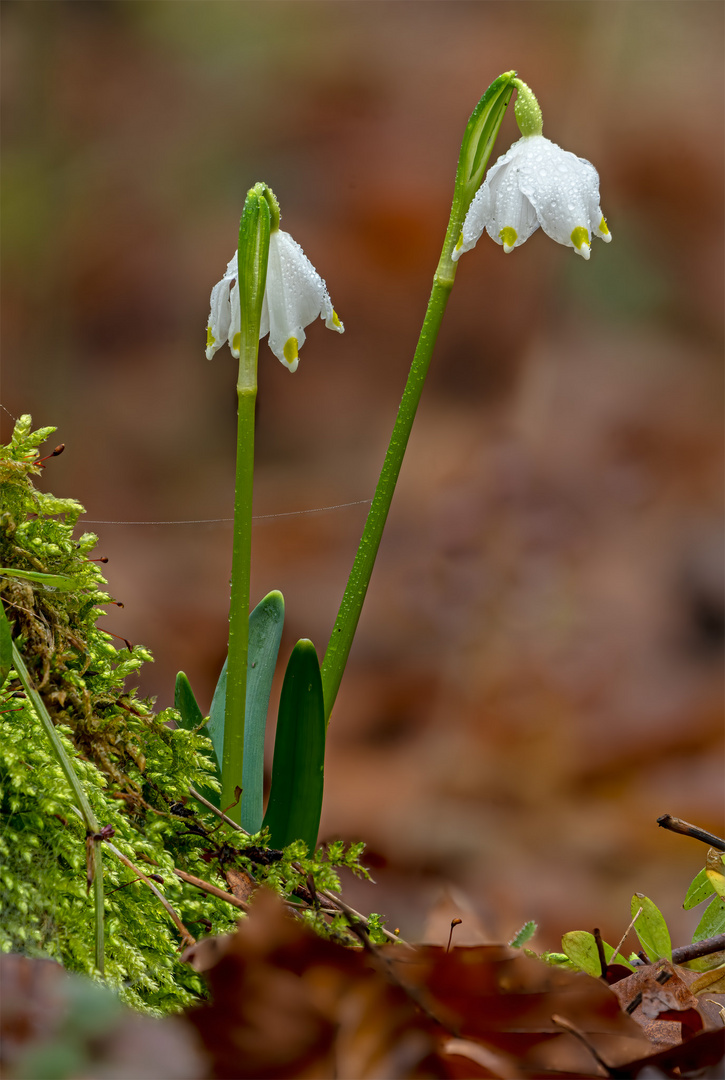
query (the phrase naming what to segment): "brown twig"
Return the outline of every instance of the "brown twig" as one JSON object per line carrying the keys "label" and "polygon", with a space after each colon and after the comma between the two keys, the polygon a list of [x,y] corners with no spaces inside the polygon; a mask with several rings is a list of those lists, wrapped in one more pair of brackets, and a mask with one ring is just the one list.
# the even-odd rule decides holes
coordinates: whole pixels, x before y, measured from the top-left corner
{"label": "brown twig", "polygon": [[603,1069],[608,1077],[615,1077],[617,1074],[601,1057],[596,1049],[589,1041],[583,1032],[578,1029],[577,1027],[564,1017],[555,1014],[550,1018],[554,1024],[568,1032],[584,1045],[600,1067]]}
{"label": "brown twig", "polygon": [[138,878],[147,885],[160,901],[172,919],[182,936],[182,945],[188,945],[195,944],[195,938],[189,932],[172,906],[150,879],[141,871],[113,844],[107,839],[105,844],[116,856],[120,861],[136,874]]}
{"label": "brown twig", "polygon": [[175,868],[174,873],[182,880],[194,886],[204,892],[223,900],[232,905],[246,912],[249,912],[249,905],[231,894],[197,877]]}
{"label": "brown twig", "polygon": [[720,851],[725,851],[725,840],[701,828],[669,814],[664,814],[657,819],[657,824],[661,827],[671,831],[697,839]]}
{"label": "brown twig", "polygon": [[625,940],[627,936],[632,929],[643,910],[644,909],[640,906],[621,938],[611,957],[610,963],[614,964],[616,956],[619,954]]}
{"label": "brown twig", "polygon": [[672,962],[678,964],[682,964],[709,954],[725,950],[725,933],[687,945],[673,949],[672,954]]}
{"label": "brown twig", "polygon": [[600,977],[606,981],[607,963],[602,940],[601,933],[599,928],[594,928],[593,935],[597,949],[600,966]]}

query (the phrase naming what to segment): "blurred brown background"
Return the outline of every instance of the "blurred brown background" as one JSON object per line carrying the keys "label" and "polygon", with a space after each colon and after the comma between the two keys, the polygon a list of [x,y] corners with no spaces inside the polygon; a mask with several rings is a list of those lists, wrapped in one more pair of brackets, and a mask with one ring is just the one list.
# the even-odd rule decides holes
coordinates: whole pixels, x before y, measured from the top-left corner
{"label": "blurred brown background", "polygon": [[[702,845],[656,829],[663,811],[722,829],[722,352],[723,6],[715,2],[139,2],[6,2],[2,4],[3,156],[2,402],[9,413],[31,412],[36,425],[56,424],[67,449],[42,478],[46,489],[81,500],[90,520],[151,521],[229,517],[232,507],[235,430],[235,364],[226,348],[207,364],[203,352],[209,293],[232,253],[245,190],[260,178],[275,188],[287,227],[323,274],[347,330],[343,338],[312,326],[294,377],[260,346],[256,513],[272,515],[365,499],[372,493],[419,328],[448,215],[458,148],[468,115],[492,78],[513,66],[540,97],[548,137],[596,163],[613,244],[595,243],[589,264],[539,233],[510,257],[486,237],[462,260],[361,625],[331,726],[323,833],[368,840],[379,885],[351,888],[351,897],[415,937],[446,884],[468,898],[490,939],[509,936],[527,917],[540,920],[539,946],[556,947],[562,930],[597,925],[614,942],[627,925],[630,894],[643,890],[662,906],[681,945],[701,915],[679,911],[685,888],[704,860]],[[141,690],[169,705],[177,669],[186,670],[206,710],[224,654],[231,536],[229,525],[95,525],[112,591],[126,606],[108,611],[107,629],[153,648],[157,663],[142,674]],[[299,636],[311,636],[323,654],[367,509],[361,507],[260,521],[255,530],[253,598],[280,587],[288,603],[283,658]],[[509,112],[495,154],[519,136]],[[459,941],[477,926],[467,915]]]}

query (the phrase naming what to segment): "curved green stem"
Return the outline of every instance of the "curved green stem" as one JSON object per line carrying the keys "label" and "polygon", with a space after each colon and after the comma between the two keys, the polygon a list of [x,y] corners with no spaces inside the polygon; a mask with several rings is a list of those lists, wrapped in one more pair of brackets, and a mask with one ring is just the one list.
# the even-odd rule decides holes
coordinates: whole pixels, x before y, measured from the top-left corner
{"label": "curved green stem", "polygon": [[12,662],[29,700],[50,742],[54,754],[72,791],[78,811],[85,825],[87,838],[92,844],[95,927],[95,961],[98,972],[103,976],[104,970],[104,898],[102,858],[100,841],[94,838],[100,831],[99,825],[81,782],[71,762],[43,701],[33,683],[18,647],[13,640],[12,645]]}
{"label": "curved green stem", "polygon": [[468,122],[459,157],[451,214],[425,317],[384,462],[363,533],[321,668],[326,719],[328,723],[353,641],[428,369],[449,296],[454,283],[457,264],[451,256],[460,236],[465,216],[478,186],[482,181],[506,108],[514,90],[515,71],[508,71],[494,81],[482,97]]}
{"label": "curved green stem", "polygon": [[328,723],[354,637],[418,406],[440,327],[455,278],[457,264],[450,257],[461,230],[465,211],[454,202],[445,240],[416,349],[365,527],[321,668],[325,705],[325,715]]}

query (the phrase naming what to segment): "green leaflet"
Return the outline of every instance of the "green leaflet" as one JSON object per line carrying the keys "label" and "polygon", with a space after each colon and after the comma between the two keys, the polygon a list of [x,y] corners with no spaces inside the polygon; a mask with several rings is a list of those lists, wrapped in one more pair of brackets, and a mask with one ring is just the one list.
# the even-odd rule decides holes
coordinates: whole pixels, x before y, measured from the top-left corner
{"label": "green leaflet", "polygon": [[711,896],[715,890],[707,875],[706,868],[703,868],[695,877],[689,887],[683,905],[684,910],[689,910]]}
{"label": "green leaflet", "polygon": [[693,943],[718,935],[725,932],[725,901],[716,895],[706,909],[703,916],[694,933],[692,939]]}
{"label": "green leaflet", "polygon": [[[594,935],[589,932],[580,930],[567,933],[562,937],[562,948],[567,957],[577,968],[594,977],[598,977],[602,975],[600,959]],[[602,942],[605,957],[607,964],[611,963],[614,952],[614,948],[606,942]],[[618,954],[617,963],[634,970],[630,964]]]}
{"label": "green leaflet", "polygon": [[508,943],[510,948],[520,948],[533,937],[538,927],[536,921],[529,920],[522,926]]}
{"label": "green leaflet", "polygon": [[[264,745],[266,720],[272,683],[284,623],[284,599],[280,591],[274,590],[264,597],[250,614],[243,760],[241,818],[241,824],[249,833],[257,833],[262,827],[263,804]],[[208,725],[208,730],[218,762],[222,762],[223,754],[226,698],[227,664],[225,660],[213,697]]]}
{"label": "green leaflet", "polygon": [[635,893],[631,901],[631,916],[635,917],[640,907],[642,911],[637,920],[634,927],[643,949],[651,961],[662,959],[672,960],[672,949],[670,936],[665,919],[655,904],[647,897],[639,893]]}
{"label": "green leaflet", "polygon": [[318,659],[313,643],[303,638],[295,646],[289,660],[281,694],[275,743],[271,791],[264,823],[270,830],[270,844],[276,848],[282,848],[296,840],[304,840],[310,853],[315,850],[321,812],[324,778],[325,720],[323,692]]}

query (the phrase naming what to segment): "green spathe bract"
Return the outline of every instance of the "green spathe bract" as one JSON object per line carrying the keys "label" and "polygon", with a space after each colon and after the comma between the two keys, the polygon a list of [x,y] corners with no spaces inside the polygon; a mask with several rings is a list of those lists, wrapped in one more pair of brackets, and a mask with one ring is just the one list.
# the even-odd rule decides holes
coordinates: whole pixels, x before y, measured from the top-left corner
{"label": "green spathe bract", "polygon": [[313,643],[303,638],[293,649],[287,668],[281,694],[275,743],[271,791],[264,824],[270,831],[270,841],[273,847],[281,848],[297,840],[304,841],[309,852],[315,851],[322,804],[324,777],[325,719],[322,685],[318,660]]}

